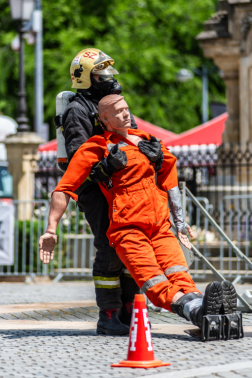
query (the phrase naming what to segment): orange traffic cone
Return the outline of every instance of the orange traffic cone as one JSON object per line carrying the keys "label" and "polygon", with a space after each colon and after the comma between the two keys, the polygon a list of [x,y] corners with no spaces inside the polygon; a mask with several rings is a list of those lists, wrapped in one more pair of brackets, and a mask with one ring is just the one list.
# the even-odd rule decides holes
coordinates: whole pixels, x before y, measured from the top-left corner
{"label": "orange traffic cone", "polygon": [[171,363],[164,363],[160,360],[155,360],[149,323],[147,310],[145,302],[145,298],[143,294],[136,294],[134,304],[130,329],[129,345],[128,350],[128,355],[127,360],[123,360],[116,364],[111,364],[111,367],[123,367],[146,368],[150,368],[164,366],[169,366]]}

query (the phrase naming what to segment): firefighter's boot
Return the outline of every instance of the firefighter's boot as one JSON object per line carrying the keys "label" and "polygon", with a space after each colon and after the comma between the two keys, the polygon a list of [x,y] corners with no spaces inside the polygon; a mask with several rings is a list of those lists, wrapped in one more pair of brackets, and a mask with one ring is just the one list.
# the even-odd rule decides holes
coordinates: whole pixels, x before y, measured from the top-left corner
{"label": "firefighter's boot", "polygon": [[129,333],[129,326],[126,325],[121,322],[118,316],[118,311],[117,309],[107,310],[100,309],[99,314],[99,319],[97,325],[97,334],[102,334],[111,336],[115,336],[128,335]]}
{"label": "firefighter's boot", "polygon": [[124,304],[123,305],[119,311],[119,318],[122,324],[127,325],[129,327],[130,327],[132,314],[134,303],[135,302],[128,302]]}

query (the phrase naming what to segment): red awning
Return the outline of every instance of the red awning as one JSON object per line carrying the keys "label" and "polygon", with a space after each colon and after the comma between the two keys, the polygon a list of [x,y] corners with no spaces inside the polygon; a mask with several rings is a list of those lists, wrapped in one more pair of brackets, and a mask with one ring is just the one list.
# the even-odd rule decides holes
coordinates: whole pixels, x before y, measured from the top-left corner
{"label": "red awning", "polygon": [[53,140],[52,140],[46,143],[40,145],[38,149],[39,152],[53,151],[57,151],[57,140],[55,139]]}
{"label": "red awning", "polygon": [[139,129],[156,137],[162,140],[162,141],[166,140],[168,141],[172,141],[178,138],[180,136],[178,135],[165,129],[159,127],[141,119],[135,116],[134,117],[135,121]]}
{"label": "red awning", "polygon": [[180,134],[177,138],[171,141],[169,140],[164,140],[165,146],[180,146],[203,145],[207,145],[211,144],[220,145],[222,144],[222,135],[225,129],[225,123],[228,117],[228,113],[225,113],[207,122],[202,125],[195,127],[192,129]]}
{"label": "red awning", "polygon": [[[145,121],[135,116],[134,117],[139,129],[144,131],[157,137],[163,140],[164,144],[167,146],[178,146],[205,145],[213,144],[217,145],[221,145],[222,141],[222,135],[225,129],[225,123],[228,117],[228,113],[225,113],[203,124],[185,132],[178,135],[170,131],[161,128],[157,126]],[[39,152],[48,151],[57,151],[57,143],[56,139],[41,145],[38,150]]]}
{"label": "red awning", "polygon": [[[144,131],[150,134],[155,136],[160,139],[164,140],[171,141],[179,137],[178,136],[178,135],[174,133],[167,130],[161,128],[148,122],[141,119],[135,116],[134,117],[136,122],[139,129]],[[55,139],[53,140],[41,145],[40,146],[38,150],[39,152],[52,151],[56,151],[57,149],[57,140]]]}

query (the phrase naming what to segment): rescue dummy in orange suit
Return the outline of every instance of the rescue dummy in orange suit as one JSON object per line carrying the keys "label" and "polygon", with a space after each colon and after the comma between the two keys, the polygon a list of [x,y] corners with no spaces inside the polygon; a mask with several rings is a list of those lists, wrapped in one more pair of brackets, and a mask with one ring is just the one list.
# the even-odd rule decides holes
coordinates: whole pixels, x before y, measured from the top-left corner
{"label": "rescue dummy in orange suit", "polygon": [[[168,204],[167,191],[178,185],[176,166],[176,159],[161,142],[164,158],[161,169],[158,171],[156,184],[154,166],[135,144],[117,133],[105,131],[103,135],[95,136],[90,139],[78,149],[71,161],[66,172],[54,191],[65,192],[75,200],[79,198],[74,192],[88,176],[92,166],[103,158],[108,156],[111,148],[116,144],[127,154],[127,164],[125,168],[114,173],[111,178],[113,187],[109,191],[105,185],[99,184],[109,204],[109,212],[110,224],[107,234],[111,246],[116,249],[118,255],[136,282],[153,304],[171,311],[171,302],[174,295],[180,291],[185,294],[198,291],[189,273],[184,255],[176,238],[170,229],[171,225]],[[129,129],[128,134],[136,135],[149,141],[150,135],[142,131]]]}

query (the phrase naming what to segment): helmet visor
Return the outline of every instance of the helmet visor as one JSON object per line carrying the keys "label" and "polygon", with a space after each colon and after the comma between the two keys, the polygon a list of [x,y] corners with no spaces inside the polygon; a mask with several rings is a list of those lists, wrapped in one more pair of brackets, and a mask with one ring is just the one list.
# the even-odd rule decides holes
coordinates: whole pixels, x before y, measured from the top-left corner
{"label": "helmet visor", "polygon": [[110,65],[105,64],[108,62],[106,62],[101,64],[100,64],[92,69],[92,73],[94,74],[101,75],[115,75],[120,73]]}

